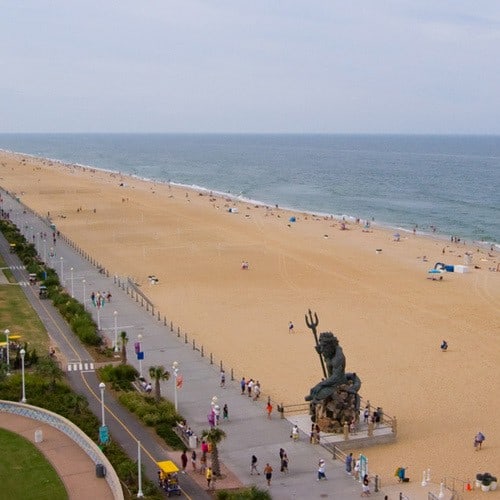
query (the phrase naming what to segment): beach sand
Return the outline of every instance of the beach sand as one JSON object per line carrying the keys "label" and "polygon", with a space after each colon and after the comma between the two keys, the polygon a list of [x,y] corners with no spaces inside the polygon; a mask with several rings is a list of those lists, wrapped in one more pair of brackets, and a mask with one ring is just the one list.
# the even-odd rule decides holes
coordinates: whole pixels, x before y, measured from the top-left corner
{"label": "beach sand", "polygon": [[[146,182],[116,174],[6,153],[0,153],[0,185],[40,214],[50,216],[61,232],[94,257],[113,275],[132,276],[160,311],[219,360],[238,377],[251,377],[260,381],[264,392],[278,402],[296,405],[323,376],[312,336],[303,318],[309,308],[319,316],[319,331],[334,331],[347,358],[347,371],[354,371],[362,378],[361,396],[398,419],[398,442],[365,450],[371,469],[381,475],[383,483],[394,483],[394,468],[405,465],[411,478],[419,480],[423,469],[431,468],[433,480],[447,476],[466,480],[485,470],[500,476],[500,347],[500,273],[488,270],[499,262],[498,252],[490,257],[487,249],[405,233],[397,243],[391,231],[376,228],[366,233],[362,224],[349,223],[343,231],[340,221],[240,202],[165,184]],[[446,273],[442,281],[429,280],[427,272],[435,263],[464,264],[466,250],[474,254],[469,274]],[[472,439],[480,429],[487,436],[484,449],[475,453]],[[448,340],[449,350],[444,354],[439,347],[442,340]],[[158,284],[150,285],[147,276],[156,275]],[[289,320],[295,324],[293,335],[288,332]],[[242,261],[249,262],[249,270],[241,270]],[[230,207],[238,207],[237,213],[228,212]]]}

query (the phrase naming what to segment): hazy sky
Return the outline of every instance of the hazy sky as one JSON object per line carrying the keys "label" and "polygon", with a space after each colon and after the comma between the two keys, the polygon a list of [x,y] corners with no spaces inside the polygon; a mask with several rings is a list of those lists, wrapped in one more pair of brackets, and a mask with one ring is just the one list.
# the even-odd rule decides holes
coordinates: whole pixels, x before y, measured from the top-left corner
{"label": "hazy sky", "polygon": [[4,0],[0,12],[0,132],[170,132],[449,133],[500,134],[500,0],[250,0],[133,0]]}

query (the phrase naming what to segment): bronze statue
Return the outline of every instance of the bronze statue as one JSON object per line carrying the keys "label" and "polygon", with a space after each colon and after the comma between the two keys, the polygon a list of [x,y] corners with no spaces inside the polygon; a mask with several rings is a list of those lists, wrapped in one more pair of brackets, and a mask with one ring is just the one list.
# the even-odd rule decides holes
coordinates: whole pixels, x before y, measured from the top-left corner
{"label": "bronze statue", "polygon": [[320,357],[322,370],[325,376],[319,383],[312,387],[309,394],[305,397],[305,401],[310,401],[310,412],[314,422],[321,421],[320,426],[326,431],[334,431],[342,427],[344,423],[359,419],[359,400],[358,392],[361,386],[361,381],[355,373],[345,373],[346,362],[344,354],[337,338],[330,332],[321,332],[318,338],[316,329],[319,323],[317,315],[313,316],[309,309],[309,318],[306,314],[306,324],[313,332],[316,342],[315,348]]}

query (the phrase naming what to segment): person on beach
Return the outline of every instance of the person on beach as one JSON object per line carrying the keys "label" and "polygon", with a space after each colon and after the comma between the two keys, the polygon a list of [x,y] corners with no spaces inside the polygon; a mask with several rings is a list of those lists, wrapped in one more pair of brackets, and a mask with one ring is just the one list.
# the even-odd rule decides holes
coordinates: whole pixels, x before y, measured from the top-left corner
{"label": "person on beach", "polygon": [[446,340],[443,340],[440,347],[443,352],[445,352],[447,350],[448,346],[448,344]]}
{"label": "person on beach", "polygon": [[225,371],[222,369],[220,373],[220,386],[221,388],[225,388],[225,379],[226,381]]}
{"label": "person on beach", "polygon": [[295,424],[294,424],[291,431],[290,437],[292,438],[293,442],[297,442],[299,439],[299,430],[297,425]]}
{"label": "person on beach", "polygon": [[252,455],[251,460],[251,470],[250,475],[253,475],[254,471],[257,475],[260,475],[260,473],[257,468],[258,459],[257,459],[256,455]]}
{"label": "person on beach", "polygon": [[483,441],[484,443],[485,438],[484,434],[482,432],[478,432],[475,437],[474,442],[474,446],[476,450],[477,451],[481,450],[482,446]]}
{"label": "person on beach", "polygon": [[292,321],[289,322],[288,330],[289,328],[289,333],[293,333],[294,331],[294,325]]}
{"label": "person on beach", "polygon": [[269,463],[267,463],[265,469],[264,467],[264,472],[268,486],[271,486],[271,482],[273,470]]}
{"label": "person on beach", "polygon": [[197,457],[196,450],[193,449],[191,455],[191,462],[193,470],[194,471],[198,470],[197,469],[197,467],[196,463]]}
{"label": "person on beach", "polygon": [[223,409],[223,420],[228,420],[228,408],[227,404],[224,404]]}
{"label": "person on beach", "polygon": [[241,382],[240,380],[241,395],[245,395],[246,383],[245,377],[242,377]]}

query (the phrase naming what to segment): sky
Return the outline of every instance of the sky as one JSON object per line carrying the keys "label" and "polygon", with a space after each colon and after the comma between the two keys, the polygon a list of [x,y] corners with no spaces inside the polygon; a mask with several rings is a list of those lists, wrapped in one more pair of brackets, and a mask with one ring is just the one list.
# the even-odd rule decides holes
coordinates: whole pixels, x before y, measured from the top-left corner
{"label": "sky", "polygon": [[3,0],[0,19],[0,133],[47,132],[109,132],[266,133],[369,133],[500,134],[500,0],[253,0],[247,3],[239,0],[82,0]]}

